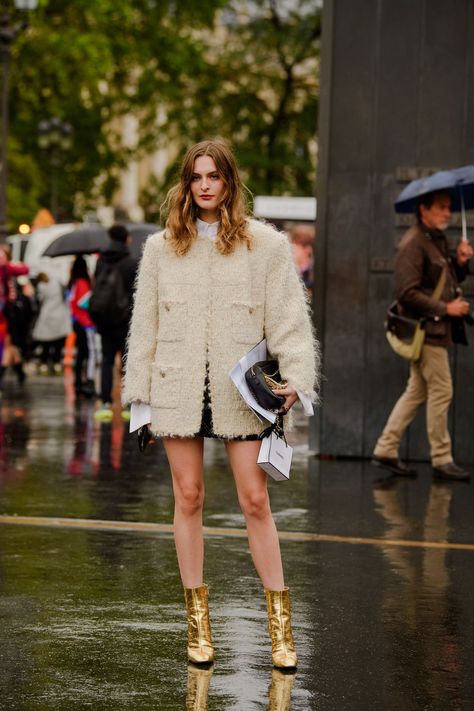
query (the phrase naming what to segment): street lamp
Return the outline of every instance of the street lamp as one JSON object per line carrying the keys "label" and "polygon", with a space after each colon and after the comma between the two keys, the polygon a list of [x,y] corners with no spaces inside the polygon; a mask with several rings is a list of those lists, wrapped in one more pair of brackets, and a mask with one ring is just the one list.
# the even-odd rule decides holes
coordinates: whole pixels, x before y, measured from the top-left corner
{"label": "street lamp", "polygon": [[[28,24],[26,20],[12,25],[8,5],[8,0],[4,0],[2,14],[0,20],[0,47],[2,63],[1,115],[2,128],[1,133],[0,158],[0,243],[5,241],[8,233],[7,224],[7,146],[8,124],[8,87],[11,44],[19,32],[27,28]],[[14,7],[19,10],[27,11],[36,9],[39,0],[14,0]]]}
{"label": "street lamp", "polygon": [[61,118],[55,116],[41,121],[38,125],[38,144],[41,149],[48,152],[51,166],[51,212],[56,219],[58,215],[58,169],[61,164],[61,154],[71,148],[72,142],[72,126],[67,122],[62,121]]}

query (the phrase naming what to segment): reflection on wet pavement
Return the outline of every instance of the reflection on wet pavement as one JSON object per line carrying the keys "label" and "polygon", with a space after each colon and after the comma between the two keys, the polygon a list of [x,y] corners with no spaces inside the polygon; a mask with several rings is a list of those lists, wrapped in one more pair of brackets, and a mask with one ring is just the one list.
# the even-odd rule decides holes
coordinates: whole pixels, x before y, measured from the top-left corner
{"label": "reflection on wet pavement", "polygon": [[[290,482],[270,482],[271,498],[282,540],[286,577],[292,591],[295,637],[300,664],[296,676],[271,669],[264,594],[252,567],[246,539],[240,535],[244,526],[222,445],[206,442],[206,524],[213,535],[206,536],[206,579],[209,584],[216,659],[213,669],[193,669],[186,661],[185,616],[172,536],[169,532],[173,508],[168,468],[160,442],[141,455],[119,416],[109,424],[95,422],[91,403],[76,404],[59,379],[37,378],[23,395],[12,389],[1,402],[0,447],[0,514],[17,517],[21,525],[0,524],[0,709],[27,711],[83,709],[114,710],[301,711],[431,710],[454,711],[473,708],[474,684],[471,672],[474,644],[471,590],[474,584],[473,485],[432,484],[428,465],[420,465],[417,481],[377,479],[379,473],[364,462],[321,462],[306,455],[304,419],[292,436],[299,446]],[[55,525],[57,517],[132,524],[125,530],[99,530]],[[140,522],[164,524],[163,531],[137,530]],[[25,525],[22,517],[44,517],[44,526]]]}
{"label": "reflection on wet pavement", "polygon": [[295,677],[295,674],[286,673],[277,669],[272,669],[272,679],[269,694],[269,702],[268,711],[288,711],[291,707],[291,694]]}
{"label": "reflection on wet pavement", "polygon": [[197,667],[189,664],[188,669],[186,705],[186,711],[207,711],[208,705],[209,686],[213,670],[213,666],[209,669]]}

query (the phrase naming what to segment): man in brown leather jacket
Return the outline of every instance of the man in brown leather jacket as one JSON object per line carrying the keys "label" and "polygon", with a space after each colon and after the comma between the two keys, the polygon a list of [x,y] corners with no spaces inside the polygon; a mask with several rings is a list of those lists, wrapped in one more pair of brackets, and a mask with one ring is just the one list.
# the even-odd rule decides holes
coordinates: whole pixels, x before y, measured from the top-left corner
{"label": "man in brown leather jacket", "polygon": [[[446,480],[469,480],[470,475],[453,462],[451,441],[447,426],[449,405],[452,399],[452,381],[448,358],[447,347],[455,343],[467,344],[463,319],[469,312],[469,303],[462,298],[459,284],[467,275],[468,263],[474,252],[470,244],[465,241],[459,242],[454,259],[450,256],[444,231],[448,226],[451,215],[451,196],[449,192],[441,191],[422,196],[417,207],[417,224],[408,231],[401,240],[395,266],[395,282],[396,296],[405,316],[426,319],[426,334],[420,361],[411,362],[409,379],[405,390],[393,409],[375,447],[372,463],[398,475],[413,476],[417,473],[399,460],[398,451],[402,435],[414,418],[419,406],[426,401],[427,415],[427,429],[434,477]],[[444,268],[446,269],[446,280],[440,299],[434,300],[432,296]]]}

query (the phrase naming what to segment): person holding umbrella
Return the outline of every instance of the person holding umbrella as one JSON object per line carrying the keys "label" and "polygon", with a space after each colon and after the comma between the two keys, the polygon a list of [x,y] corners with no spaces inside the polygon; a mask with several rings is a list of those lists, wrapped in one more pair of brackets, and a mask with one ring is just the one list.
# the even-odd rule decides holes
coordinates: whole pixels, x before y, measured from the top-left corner
{"label": "person holding umbrella", "polygon": [[[395,289],[402,316],[426,319],[425,338],[420,359],[410,364],[410,373],[406,389],[395,405],[375,446],[372,463],[388,470],[394,475],[413,476],[417,473],[399,460],[398,452],[402,436],[414,418],[419,406],[426,402],[427,414],[427,431],[430,447],[433,476],[437,479],[449,481],[457,480],[468,481],[471,475],[453,461],[451,439],[448,430],[448,412],[452,397],[452,381],[448,357],[448,347],[456,343],[467,344],[463,319],[469,314],[469,303],[463,299],[460,286],[468,271],[468,263],[474,253],[472,247],[465,237],[458,243],[454,257],[450,256],[445,231],[449,225],[454,201],[459,196],[450,189],[437,189],[410,197],[410,201],[401,199],[414,187],[411,183],[398,199],[400,205],[415,205],[417,221],[406,233],[400,243],[395,265]],[[418,190],[441,182],[448,173],[439,173],[414,186]],[[440,299],[434,298],[433,294],[440,280],[442,287]]]}

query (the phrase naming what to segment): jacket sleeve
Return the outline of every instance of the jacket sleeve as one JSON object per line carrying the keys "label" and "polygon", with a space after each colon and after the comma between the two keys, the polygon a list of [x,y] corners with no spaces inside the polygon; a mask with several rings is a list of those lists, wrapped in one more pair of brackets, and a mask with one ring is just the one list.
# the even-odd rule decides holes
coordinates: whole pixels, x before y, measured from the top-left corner
{"label": "jacket sleeve", "polygon": [[26,264],[20,263],[15,263],[11,262],[7,264],[7,272],[9,277],[14,277],[26,275],[29,273],[29,268]]}
{"label": "jacket sleeve", "polygon": [[157,243],[150,237],[146,242],[137,277],[132,317],[127,342],[126,362],[123,383],[122,399],[124,404],[137,401],[150,404],[150,394],[152,367],[156,349],[158,325],[158,306]]}
{"label": "jacket sleeve", "polygon": [[447,311],[445,302],[433,298],[422,290],[424,260],[425,256],[423,251],[419,245],[413,241],[402,247],[397,256],[395,266],[395,286],[396,298],[402,305],[420,316],[428,318],[445,316]]}
{"label": "jacket sleeve", "polygon": [[288,381],[290,387],[309,396],[312,402],[318,401],[317,393],[319,377],[320,357],[319,345],[314,334],[304,287],[296,271],[289,242],[284,235],[275,232],[275,245],[268,264],[265,293],[265,334],[269,353],[278,360],[281,376]]}

